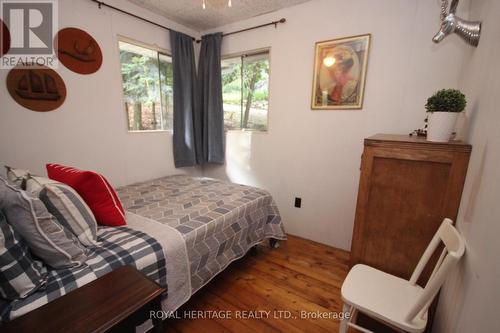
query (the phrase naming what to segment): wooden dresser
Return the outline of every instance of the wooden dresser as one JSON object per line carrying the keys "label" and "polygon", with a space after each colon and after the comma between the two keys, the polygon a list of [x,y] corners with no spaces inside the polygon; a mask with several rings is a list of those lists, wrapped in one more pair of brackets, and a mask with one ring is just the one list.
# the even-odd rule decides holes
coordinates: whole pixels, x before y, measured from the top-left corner
{"label": "wooden dresser", "polygon": [[[397,276],[408,279],[428,244],[444,218],[448,217],[455,221],[457,216],[471,150],[471,146],[462,142],[438,143],[428,142],[423,138],[404,135],[393,135],[379,134],[365,139],[361,167],[361,173],[351,251],[351,264],[364,263]],[[428,266],[420,283],[425,283],[433,268]]]}
{"label": "wooden dresser", "polygon": [[[444,218],[448,217],[455,221],[457,216],[471,151],[471,146],[462,142],[436,143],[426,141],[425,138],[396,135],[378,134],[364,140],[364,150],[361,163],[361,172],[351,250],[351,266],[360,262],[408,280],[422,254]],[[383,327],[365,317],[360,319],[365,327],[369,327],[376,332],[390,332],[387,327]],[[423,286],[429,277],[437,257],[437,252],[422,274],[419,284]],[[436,302],[429,309],[429,322],[427,332],[431,332]]]}

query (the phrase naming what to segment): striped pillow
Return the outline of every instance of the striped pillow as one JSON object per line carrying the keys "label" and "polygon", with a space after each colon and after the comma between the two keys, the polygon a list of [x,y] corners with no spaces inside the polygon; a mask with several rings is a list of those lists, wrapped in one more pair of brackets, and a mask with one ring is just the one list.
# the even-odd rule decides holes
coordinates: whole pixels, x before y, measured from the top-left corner
{"label": "striped pillow", "polygon": [[0,210],[0,296],[5,299],[13,301],[20,298],[24,298],[46,284],[47,278],[47,271],[42,262],[33,260],[25,243],[7,222],[4,215]]}
{"label": "striped pillow", "polygon": [[83,265],[87,257],[85,248],[78,241],[74,235],[61,225],[48,211],[41,200],[22,190],[15,186],[9,184],[4,180],[0,179],[0,208],[6,216],[8,222],[13,228],[26,242],[34,255],[40,258],[48,265],[54,268],[63,268]]}
{"label": "striped pillow", "polygon": [[97,222],[92,212],[88,206],[76,191],[68,185],[47,178],[28,176],[26,183],[26,191],[36,196],[43,202],[50,213],[56,217],[59,223],[73,233],[84,246],[97,246]]}

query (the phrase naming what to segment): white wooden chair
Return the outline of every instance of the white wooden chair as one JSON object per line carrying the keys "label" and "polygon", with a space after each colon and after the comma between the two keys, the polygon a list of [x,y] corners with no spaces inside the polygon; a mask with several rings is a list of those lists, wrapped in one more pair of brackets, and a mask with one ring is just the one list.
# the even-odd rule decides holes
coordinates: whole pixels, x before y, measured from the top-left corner
{"label": "white wooden chair", "polygon": [[[349,317],[342,320],[339,331],[341,333],[346,333],[349,325],[362,332],[373,333],[373,332],[356,324],[356,316],[358,311],[384,323],[389,326],[403,332],[419,333],[424,331],[427,323],[427,316],[428,308],[442,285],[451,268],[456,265],[465,252],[465,243],[458,231],[454,228],[450,219],[445,219],[431,241],[417,265],[409,281],[394,276],[362,264],[355,265],[348,274],[341,288],[341,293],[344,304],[343,311],[351,313]],[[416,284],[427,263],[442,241],[445,246],[424,289]]]}

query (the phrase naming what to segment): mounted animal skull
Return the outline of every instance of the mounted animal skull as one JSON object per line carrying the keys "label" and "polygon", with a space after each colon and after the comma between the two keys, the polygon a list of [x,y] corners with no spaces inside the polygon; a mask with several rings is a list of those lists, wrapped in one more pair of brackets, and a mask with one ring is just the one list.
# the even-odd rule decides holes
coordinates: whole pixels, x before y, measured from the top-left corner
{"label": "mounted animal skull", "polygon": [[441,42],[446,36],[452,33],[456,33],[457,34],[468,43],[473,46],[477,47],[479,42],[481,30],[481,21],[467,21],[456,16],[456,11],[458,6],[459,0],[453,0],[450,6],[449,12],[447,12],[448,6],[448,0],[442,0],[441,17],[441,30],[434,36],[433,41],[437,43]]}

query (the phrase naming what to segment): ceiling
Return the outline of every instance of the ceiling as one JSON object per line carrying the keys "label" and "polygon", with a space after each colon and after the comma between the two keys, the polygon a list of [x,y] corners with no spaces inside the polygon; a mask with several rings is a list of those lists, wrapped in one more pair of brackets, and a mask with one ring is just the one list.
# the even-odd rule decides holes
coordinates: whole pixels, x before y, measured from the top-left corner
{"label": "ceiling", "polygon": [[206,0],[206,9],[202,9],[202,0],[128,0],[133,3],[142,7],[153,11],[165,17],[192,29],[199,31],[207,30],[274,11],[301,3],[306,2],[310,0],[232,0],[232,7],[227,6],[228,0]]}

